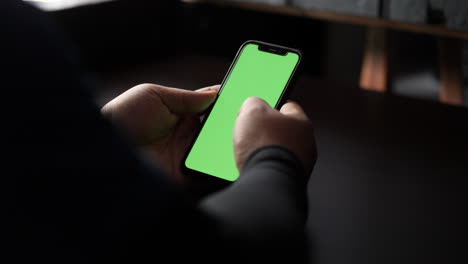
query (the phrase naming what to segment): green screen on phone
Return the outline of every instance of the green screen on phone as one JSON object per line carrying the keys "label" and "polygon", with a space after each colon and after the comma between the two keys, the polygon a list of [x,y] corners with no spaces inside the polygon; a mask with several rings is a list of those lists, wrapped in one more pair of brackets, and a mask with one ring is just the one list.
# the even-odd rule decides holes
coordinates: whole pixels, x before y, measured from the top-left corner
{"label": "green screen on phone", "polygon": [[244,45],[224,82],[218,98],[193,145],[185,161],[185,166],[190,169],[230,181],[235,181],[240,175],[235,163],[233,144],[233,134],[235,121],[239,110],[243,102],[249,97],[258,97],[264,99],[271,107],[275,107],[288,83],[299,61],[299,55],[294,52],[288,52],[284,55],[277,54],[259,50],[259,43],[249,43]]}

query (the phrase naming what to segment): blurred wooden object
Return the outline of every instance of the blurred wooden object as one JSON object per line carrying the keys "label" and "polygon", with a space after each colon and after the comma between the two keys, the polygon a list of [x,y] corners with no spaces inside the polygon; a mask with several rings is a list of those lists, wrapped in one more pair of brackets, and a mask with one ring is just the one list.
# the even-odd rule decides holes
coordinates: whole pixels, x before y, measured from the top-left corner
{"label": "blurred wooden object", "polygon": [[438,40],[439,53],[440,89],[440,98],[439,96],[440,102],[455,105],[463,105],[464,103],[463,67],[463,40],[455,38],[446,38],[440,37]]}
{"label": "blurred wooden object", "polygon": [[238,0],[180,0],[185,3],[206,3],[223,7],[231,8],[232,7],[259,11],[264,12],[305,17],[326,21],[376,27],[426,34],[437,36],[464,38],[468,38],[468,31],[458,29],[450,28],[444,25],[432,24],[423,24],[399,21],[376,17],[355,15],[324,10],[310,9],[284,5],[271,4]]}
{"label": "blurred wooden object", "polygon": [[[440,78],[441,85],[439,102],[455,105],[463,105],[463,74],[461,62],[463,56],[461,45],[463,39],[468,39],[468,31],[462,26],[450,21],[449,25],[420,23],[410,22],[398,17],[394,17],[391,12],[388,16],[378,17],[335,12],[331,11],[297,7],[284,4],[273,4],[236,0],[181,0],[187,3],[208,3],[224,7],[233,7],[287,15],[299,16],[334,22],[362,25],[367,27],[367,37],[360,77],[360,84],[362,89],[383,92],[388,90],[389,68],[388,30],[398,30],[431,35],[438,38]],[[457,14],[456,5],[451,4],[448,13],[459,17],[464,11],[463,7]],[[391,8],[398,5],[392,2],[387,2]],[[408,5],[404,0],[400,4]]]}
{"label": "blurred wooden object", "polygon": [[388,37],[387,28],[369,27],[367,32],[366,47],[365,46],[363,61],[361,70],[360,85],[361,89],[383,92],[387,91],[389,60]]}
{"label": "blurred wooden object", "polygon": [[[439,60],[438,64],[440,77],[440,88],[439,101],[446,104],[464,106],[463,60],[463,39],[461,38],[438,36],[438,50]],[[388,91],[389,65],[389,51],[388,30],[384,28],[368,27],[367,34],[366,45],[363,58],[360,80],[360,87],[365,90],[384,92]]]}

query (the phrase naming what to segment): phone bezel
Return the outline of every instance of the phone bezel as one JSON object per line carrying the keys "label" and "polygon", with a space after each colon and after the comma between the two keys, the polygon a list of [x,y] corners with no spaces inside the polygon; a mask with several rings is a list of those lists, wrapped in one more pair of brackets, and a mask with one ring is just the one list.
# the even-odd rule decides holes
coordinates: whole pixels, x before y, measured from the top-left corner
{"label": "phone bezel", "polygon": [[245,47],[250,44],[258,44],[261,51],[268,52],[280,55],[284,55],[290,52],[297,54],[299,58],[293,71],[274,108],[278,109],[283,103],[290,91],[295,80],[302,61],[303,54],[300,50],[279,45],[256,40],[248,40],[241,45],[236,54],[226,74],[223,79],[222,83],[215,100],[206,112],[205,117],[202,122],[199,131],[197,131],[197,135],[193,140],[187,150],[181,163],[181,167],[183,175],[189,175],[194,178],[195,181],[208,181],[208,184],[216,188],[225,186],[236,181],[237,180],[231,181],[225,179],[188,168],[185,164],[187,158],[195,143],[198,138],[200,132],[204,125],[223,90],[225,83],[228,79],[242,52]]}

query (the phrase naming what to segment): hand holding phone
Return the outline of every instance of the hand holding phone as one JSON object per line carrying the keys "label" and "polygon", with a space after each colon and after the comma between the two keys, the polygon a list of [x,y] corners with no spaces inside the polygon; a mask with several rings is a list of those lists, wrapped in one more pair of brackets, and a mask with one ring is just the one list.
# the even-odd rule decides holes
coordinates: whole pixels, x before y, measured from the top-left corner
{"label": "hand holding phone", "polygon": [[244,101],[250,97],[257,97],[262,99],[271,107],[278,107],[286,92],[288,86],[292,79],[301,59],[301,52],[297,50],[272,44],[256,41],[248,41],[241,46],[221,86],[217,99],[205,119],[199,134],[190,148],[182,165],[185,174],[211,176],[228,181],[234,181],[240,176],[236,165],[233,144],[234,125],[240,108]]}
{"label": "hand holding phone", "polygon": [[315,163],[316,157],[316,150],[312,124],[308,117],[301,107],[301,106],[294,102],[288,102],[283,105],[279,111],[272,108],[263,100],[259,98],[253,97],[247,99],[242,106],[235,124],[233,141],[236,164],[239,170],[241,170],[247,158],[257,149],[267,146],[280,146],[292,152],[302,163],[306,173],[310,173]]}

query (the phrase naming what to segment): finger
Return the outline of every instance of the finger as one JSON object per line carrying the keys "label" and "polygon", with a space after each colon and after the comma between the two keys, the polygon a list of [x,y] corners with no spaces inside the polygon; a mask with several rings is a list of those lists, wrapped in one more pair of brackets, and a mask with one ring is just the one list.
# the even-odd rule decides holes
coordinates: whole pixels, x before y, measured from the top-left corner
{"label": "finger", "polygon": [[197,92],[205,92],[214,91],[219,92],[219,90],[221,86],[222,85],[215,85],[207,87],[206,87],[195,90]]}
{"label": "finger", "polygon": [[202,112],[207,109],[216,98],[217,92],[215,88],[208,89],[202,92],[198,91],[198,92],[156,85],[152,87],[152,92],[159,97],[168,109],[173,113],[179,114],[184,113],[198,113]]}
{"label": "finger", "polygon": [[246,114],[246,115],[258,113],[264,113],[271,109],[267,102],[260,98],[256,97],[249,97],[244,101],[239,110],[238,115],[238,116]]}
{"label": "finger", "polygon": [[201,125],[200,121],[199,120],[196,116],[186,116],[188,117],[183,117],[183,119],[179,124],[179,126],[176,131],[175,138],[179,139],[178,142],[179,147],[180,145],[180,151],[185,152],[180,154],[183,155],[188,148],[190,144],[193,140],[197,133],[196,133],[199,129]]}
{"label": "finger", "polygon": [[280,110],[280,114],[281,113],[284,115],[288,116],[302,120],[309,120],[308,116],[307,115],[304,111],[302,107],[298,104],[292,101],[289,101],[283,105]]}

